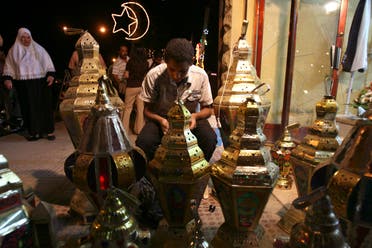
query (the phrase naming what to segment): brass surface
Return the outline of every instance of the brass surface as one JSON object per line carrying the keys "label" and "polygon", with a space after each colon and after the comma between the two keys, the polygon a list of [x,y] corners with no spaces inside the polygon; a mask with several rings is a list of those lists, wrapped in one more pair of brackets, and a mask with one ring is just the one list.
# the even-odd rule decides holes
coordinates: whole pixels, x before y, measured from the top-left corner
{"label": "brass surface", "polygon": [[0,154],[0,169],[4,169],[9,167],[8,162],[8,161],[5,157],[4,155]]}
{"label": "brass surface", "polygon": [[323,178],[324,184],[328,186],[329,194],[335,209],[335,213],[340,217],[352,223],[356,226],[360,225],[367,228],[372,229],[372,216],[370,200],[370,189],[372,185],[372,179],[371,175],[372,169],[371,165],[372,157],[371,146],[372,148],[372,121],[368,118],[361,118],[356,121],[355,125],[344,139],[341,145],[335,153],[333,158],[329,162],[318,167],[314,173],[313,181],[318,181]]}
{"label": "brass surface", "polygon": [[23,183],[21,179],[10,169],[8,168],[4,168],[6,169],[0,169],[0,194],[6,192],[10,190],[22,189],[23,185]]}
{"label": "brass surface", "polygon": [[295,177],[294,177],[296,185],[297,192],[299,197],[305,195],[311,191],[311,186],[310,184],[312,176],[316,167],[316,165],[305,160],[299,159],[293,156],[292,155],[290,159],[293,170]]}
{"label": "brass surface", "polygon": [[270,108],[270,102],[262,95],[268,91],[268,85],[263,85],[267,87],[260,87],[259,89],[255,90],[261,84],[261,80],[258,77],[255,69],[251,62],[252,49],[245,38],[245,31],[242,29],[242,34],[236,45],[233,49],[231,65],[226,76],[226,80],[219,89],[213,104],[215,113],[219,124],[226,136],[230,136],[237,124],[237,112],[241,104],[245,102],[248,97],[252,96],[252,92],[261,96],[262,116],[265,120]]}
{"label": "brass surface", "polygon": [[[191,199],[195,200],[196,208],[198,208],[210,176],[211,167],[205,159],[202,151],[198,145],[196,137],[190,132],[189,125],[191,114],[180,100],[168,112],[168,121],[170,125],[169,131],[162,138],[161,144],[156,151],[154,158],[149,162],[148,169],[148,175],[159,197],[160,204],[169,227],[168,234],[164,238],[161,229],[155,236],[167,243],[174,244],[179,242],[171,239],[179,239],[170,234],[180,229],[181,240],[185,239],[189,239],[186,229],[187,224],[194,218],[190,209],[190,203]],[[169,247],[165,245],[161,247]]]}
{"label": "brass surface", "polygon": [[322,163],[331,158],[339,147],[341,143],[341,139],[338,135],[338,128],[335,119],[338,109],[338,105],[333,96],[324,96],[321,100],[316,103],[316,119],[310,127],[307,135],[306,135],[301,143],[292,149],[291,157],[290,161],[292,165],[299,197],[307,195],[310,191],[310,181],[315,168],[318,164]]}
{"label": "brass surface", "polygon": [[[281,139],[276,142],[274,146],[271,150],[271,154],[272,160],[275,164],[279,166],[279,172],[280,172],[278,180],[276,187],[282,189],[291,189],[293,181],[292,176],[292,166],[290,160],[292,149],[296,147],[296,145],[291,136],[288,126],[284,128],[284,133],[281,138]],[[292,126],[292,128],[299,125],[297,124]]]}
{"label": "brass surface", "polygon": [[8,166],[8,161],[4,155],[0,154],[0,228],[0,243],[2,246],[6,246],[6,243],[2,242],[8,234],[13,233],[13,237],[17,237],[21,240],[25,241],[23,236],[23,232],[15,233],[14,232],[25,226],[30,224],[30,221],[28,213],[22,199],[23,197],[23,185],[22,181]]}
{"label": "brass surface", "polygon": [[214,102],[215,109],[225,133],[229,135],[229,143],[225,148],[219,161],[213,164],[211,177],[224,215],[225,221],[218,231],[211,243],[214,247],[258,247],[259,241],[262,236],[258,224],[266,204],[279,175],[279,169],[271,160],[270,152],[264,145],[266,138],[263,132],[264,123],[271,104],[263,98],[264,91],[260,82],[255,73],[255,69],[250,62],[250,50],[243,33],[234,51],[232,68],[226,82],[221,88]]}
{"label": "brass surface", "polygon": [[136,235],[132,235],[137,232],[137,223],[134,217],[130,214],[126,208],[125,204],[121,201],[119,197],[119,193],[114,189],[110,189],[104,202],[103,206],[99,212],[97,216],[91,226],[90,233],[93,243],[98,245],[104,241],[108,244],[110,243],[117,244],[121,243],[123,245],[119,247],[130,247],[126,244],[133,241],[133,237],[136,237]]}
{"label": "brass surface", "polygon": [[277,224],[281,229],[287,233],[290,233],[292,229],[292,227],[296,224],[304,221],[305,216],[305,212],[301,209],[296,209],[291,203],[290,207],[285,213],[282,217]]}

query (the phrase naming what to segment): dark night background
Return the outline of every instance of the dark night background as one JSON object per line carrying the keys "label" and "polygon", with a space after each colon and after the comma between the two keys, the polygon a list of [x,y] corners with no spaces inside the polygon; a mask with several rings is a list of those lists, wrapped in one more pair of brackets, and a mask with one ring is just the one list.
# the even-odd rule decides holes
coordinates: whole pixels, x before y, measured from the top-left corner
{"label": "dark night background", "polygon": [[[207,37],[208,44],[206,48],[205,69],[211,72],[217,72],[218,22],[218,0],[137,0],[148,12],[151,24],[148,33],[139,41],[126,41],[124,32],[112,33],[114,22],[110,14],[120,14],[122,10],[121,4],[128,1],[80,1],[76,0],[54,1],[14,1],[7,1],[7,8],[3,4],[0,16],[0,32],[4,41],[3,47],[6,53],[15,40],[18,28],[23,27],[30,29],[34,40],[44,47],[51,56],[56,68],[58,77],[63,77],[69,58],[80,35],[68,36],[63,33],[63,26],[81,28],[90,32],[100,45],[100,50],[108,66],[111,64],[111,59],[116,56],[119,45],[123,43],[154,49],[159,48],[164,48],[168,40],[175,37],[186,38],[193,41],[194,47],[201,37],[206,6],[210,8],[208,27],[209,33]],[[107,30],[106,34],[101,34],[97,29],[102,25],[106,26]]]}

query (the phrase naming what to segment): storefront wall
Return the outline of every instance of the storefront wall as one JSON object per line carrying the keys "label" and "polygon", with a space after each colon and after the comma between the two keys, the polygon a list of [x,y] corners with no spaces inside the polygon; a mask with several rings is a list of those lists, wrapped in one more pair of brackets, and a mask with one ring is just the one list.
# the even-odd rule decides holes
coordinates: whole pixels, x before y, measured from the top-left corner
{"label": "storefront wall", "polygon": [[[320,101],[330,88],[330,82],[326,78],[332,78],[332,74],[330,62],[330,45],[335,44],[339,17],[340,5],[333,11],[327,11],[325,7],[331,0],[304,0],[299,2],[297,25],[295,57],[293,72],[291,105],[288,124],[298,122],[303,126],[311,125],[315,117],[315,104]],[[265,0],[265,6],[261,72],[261,80],[271,85],[271,90],[267,95],[271,102],[271,107],[267,122],[280,124],[283,105],[283,93],[284,89],[290,19],[291,1],[275,0]],[[222,82],[228,65],[231,49],[238,40],[241,33],[241,27],[244,16],[245,0],[225,0],[221,32],[223,45],[220,52],[222,54],[220,72]],[[344,114],[348,88],[351,74],[343,71],[340,65],[338,89],[336,99],[339,105],[339,114]],[[356,72],[351,97],[351,102],[356,98],[360,90],[372,81],[372,70],[370,65],[365,73]],[[356,7],[359,0],[349,0],[341,58],[346,48],[349,31]],[[249,44],[254,45],[254,31],[255,1],[248,1],[247,14],[249,23],[247,37]],[[370,29],[369,36],[369,51],[372,52],[371,36],[372,32]],[[350,106],[349,110],[352,114],[356,114],[356,109]],[[370,54],[368,59],[371,64],[372,57]]]}

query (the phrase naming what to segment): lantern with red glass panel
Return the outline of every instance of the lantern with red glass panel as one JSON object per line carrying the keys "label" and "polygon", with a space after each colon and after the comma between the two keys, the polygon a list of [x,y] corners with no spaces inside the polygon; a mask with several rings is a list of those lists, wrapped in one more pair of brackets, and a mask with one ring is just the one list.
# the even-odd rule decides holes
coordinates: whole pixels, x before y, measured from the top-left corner
{"label": "lantern with red glass panel", "polygon": [[112,105],[107,95],[105,81],[109,79],[104,75],[99,81],[99,85],[94,107],[93,105],[84,126],[84,133],[81,139],[78,149],[66,160],[65,167],[65,171],[68,178],[76,185],[78,189],[84,192],[95,207],[99,210],[103,203],[106,191],[112,186],[125,190],[136,181],[136,175],[133,160],[134,153],[139,154],[144,153],[133,147],[123,126],[120,118],[118,109]]}

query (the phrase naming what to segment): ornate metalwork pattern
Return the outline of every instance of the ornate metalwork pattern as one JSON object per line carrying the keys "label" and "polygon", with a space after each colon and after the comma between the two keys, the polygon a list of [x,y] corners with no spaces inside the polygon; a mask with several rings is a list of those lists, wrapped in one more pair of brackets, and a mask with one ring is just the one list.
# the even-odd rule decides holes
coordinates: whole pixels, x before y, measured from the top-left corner
{"label": "ornate metalwork pattern", "polygon": [[[248,23],[244,22],[242,29],[242,34],[237,44],[233,49],[233,59],[230,70],[228,72],[226,79],[222,80],[223,84],[218,91],[218,95],[214,100],[214,108],[218,121],[226,135],[229,136],[234,131],[238,121],[237,112],[240,105],[244,103],[251,94],[261,83],[260,79],[257,77],[255,69],[251,62],[252,49],[245,39]],[[266,90],[262,88],[256,91],[261,97],[260,103],[261,105],[260,111],[262,111],[262,118],[266,119],[268,113],[270,108],[270,103],[262,96]]]}
{"label": "ornate metalwork pattern", "polygon": [[270,151],[263,146],[266,138],[262,131],[266,115],[261,99],[257,93],[250,93],[244,103],[240,105],[237,111],[237,124],[230,136],[229,144],[222,153],[221,159],[212,165],[212,178],[221,207],[225,217],[225,221],[218,231],[211,243],[214,247],[239,247],[258,246],[259,240],[262,236],[262,229],[258,224],[264,208],[275,184],[279,175],[279,169],[271,160]]}
{"label": "ornate metalwork pattern", "polygon": [[99,45],[89,32],[84,32],[76,44],[76,48],[79,54],[79,58],[82,59],[82,64],[80,70],[80,75],[73,77],[62,101],[60,105],[60,112],[65,124],[73,144],[76,149],[78,147],[84,130],[84,124],[90,112],[91,107],[95,105],[95,100],[98,89],[98,80],[103,77],[106,82],[107,88],[107,93],[113,105],[117,107],[117,109],[122,117],[124,104],[111,84],[111,80],[106,75],[105,70],[100,67],[99,56]]}
{"label": "ornate metalwork pattern", "polygon": [[[287,126],[284,131],[282,138],[275,143],[275,146],[271,149],[271,153],[273,162],[279,166],[280,173],[278,181],[276,186],[281,189],[291,189],[293,181],[292,177],[292,166],[290,162],[291,153],[292,149],[296,147],[296,145],[292,139],[289,131],[289,127]],[[293,126],[297,126],[300,124],[290,125]]]}
{"label": "ornate metalwork pattern", "polygon": [[311,183],[312,189],[324,185],[328,187],[329,196],[331,197],[335,212],[345,224],[345,228],[344,232],[348,234],[348,240],[351,247],[361,247],[370,243],[367,234],[371,232],[372,226],[371,197],[372,177],[372,171],[371,167],[372,155],[371,149],[372,145],[372,125],[370,108],[365,116],[356,120],[355,125],[349,132],[338,149],[335,152],[334,156],[326,163],[320,164],[316,169],[313,175]]}
{"label": "ornate metalwork pattern", "polygon": [[193,220],[193,216],[190,210],[190,202],[193,198],[195,202],[195,207],[198,208],[210,175],[211,167],[204,157],[203,152],[198,145],[196,138],[189,129],[189,125],[191,114],[180,100],[168,111],[168,119],[170,126],[169,130],[163,137],[161,143],[156,152],[153,160],[149,161],[148,171],[148,175],[158,194],[161,206],[166,220],[169,225],[167,230],[158,229],[152,241],[155,247],[173,247],[177,244],[189,244],[193,238],[193,234],[187,227]]}
{"label": "ornate metalwork pattern", "polygon": [[98,247],[104,245],[115,247],[139,247],[135,243],[137,237],[138,227],[137,223],[133,216],[129,212],[124,205],[120,199],[120,195],[117,189],[110,189],[104,203],[104,205],[95,219],[91,226],[90,237],[92,241],[93,247]]}
{"label": "ornate metalwork pattern", "polygon": [[[320,163],[325,161],[333,156],[341,143],[341,139],[338,135],[338,130],[335,119],[338,109],[338,105],[333,96],[324,96],[316,105],[316,118],[302,142],[292,150],[292,155],[290,160],[294,171],[298,195],[303,196],[310,192],[310,181],[315,168]],[[302,169],[297,167],[304,167]]]}

